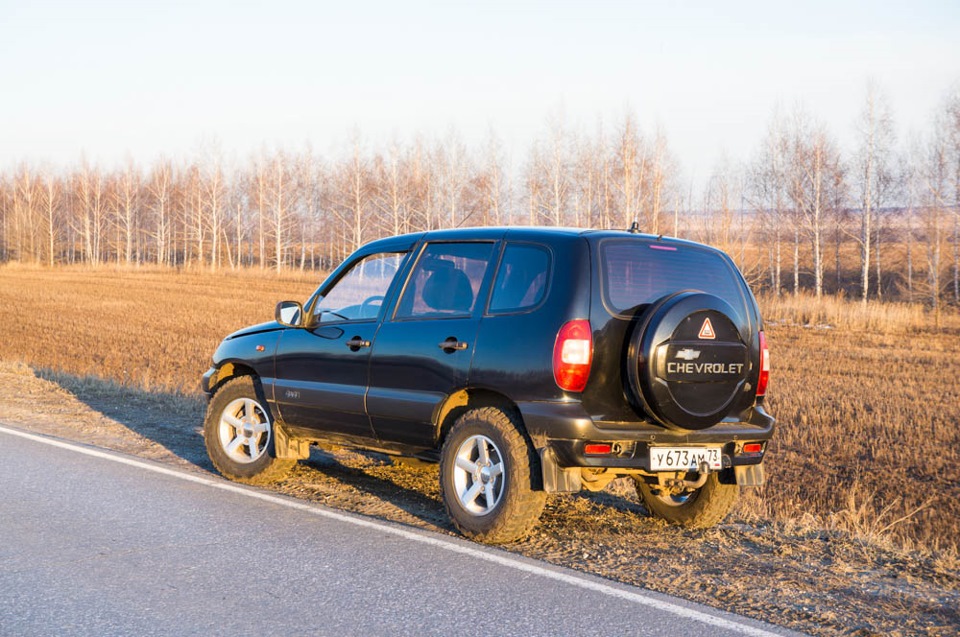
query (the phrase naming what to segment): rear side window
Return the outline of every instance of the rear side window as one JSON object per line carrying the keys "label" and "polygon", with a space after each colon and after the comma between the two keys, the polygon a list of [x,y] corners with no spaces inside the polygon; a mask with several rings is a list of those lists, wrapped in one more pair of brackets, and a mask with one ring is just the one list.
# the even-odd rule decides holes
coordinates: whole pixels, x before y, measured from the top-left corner
{"label": "rear side window", "polygon": [[516,312],[531,309],[540,304],[546,294],[550,262],[550,253],[540,246],[517,244],[509,244],[505,249],[500,264],[495,282],[489,309],[489,313],[503,313]]}
{"label": "rear side window", "polygon": [[722,298],[740,313],[744,311],[744,302],[737,275],[724,259],[717,253],[693,246],[653,243],[634,240],[608,240],[601,243],[600,252],[604,301],[608,308],[617,314],[622,314],[636,306],[649,304],[668,294],[683,290],[699,290]]}

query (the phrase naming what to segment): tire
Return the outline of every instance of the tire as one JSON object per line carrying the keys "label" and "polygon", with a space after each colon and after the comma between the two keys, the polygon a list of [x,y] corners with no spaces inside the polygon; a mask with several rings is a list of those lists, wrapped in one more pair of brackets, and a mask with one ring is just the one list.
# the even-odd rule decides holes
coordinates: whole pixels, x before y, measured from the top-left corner
{"label": "tire", "polygon": [[441,453],[440,480],[442,498],[447,512],[456,528],[465,536],[482,543],[499,544],[523,539],[536,525],[545,507],[546,493],[532,488],[533,479],[539,477],[539,461],[520,429],[514,417],[494,406],[468,410],[456,422],[445,440]]}
{"label": "tire", "polygon": [[756,382],[758,368],[750,363],[759,352],[752,357],[749,344],[750,325],[741,319],[728,303],[716,296],[691,290],[665,296],[651,306],[633,331],[625,352],[625,392],[638,415],[647,414],[669,429],[683,431],[707,429],[720,422],[728,415],[748,407],[754,396],[744,389],[749,381]]}
{"label": "tire", "polygon": [[217,470],[225,477],[232,480],[251,483],[265,483],[278,480],[285,476],[296,464],[296,460],[275,457],[274,426],[259,385],[252,377],[242,376],[229,381],[219,388],[209,402],[204,425],[204,436],[207,453]]}
{"label": "tire", "polygon": [[735,484],[724,484],[719,481],[717,473],[711,473],[703,487],[679,497],[655,493],[656,485],[651,485],[638,476],[634,478],[638,495],[651,516],[664,520],[670,524],[692,529],[702,529],[712,527],[719,523],[728,515],[739,495],[739,487]]}

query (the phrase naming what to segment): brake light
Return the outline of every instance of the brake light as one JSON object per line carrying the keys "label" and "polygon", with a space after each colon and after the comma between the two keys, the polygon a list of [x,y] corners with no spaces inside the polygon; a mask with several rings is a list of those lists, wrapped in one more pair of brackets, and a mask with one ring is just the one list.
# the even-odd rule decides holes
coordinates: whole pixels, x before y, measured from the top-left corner
{"label": "brake light", "polygon": [[760,453],[762,450],[762,443],[745,443],[742,448],[742,452],[746,454],[751,454]]}
{"label": "brake light", "polygon": [[579,392],[583,391],[589,377],[592,363],[592,335],[589,321],[584,319],[569,321],[562,326],[558,333],[553,354],[553,368],[555,380],[558,386],[566,391]]}
{"label": "brake light", "polygon": [[759,333],[760,353],[760,372],[757,385],[756,397],[764,396],[768,387],[770,366],[770,354],[766,342],[764,333],[762,331]]}

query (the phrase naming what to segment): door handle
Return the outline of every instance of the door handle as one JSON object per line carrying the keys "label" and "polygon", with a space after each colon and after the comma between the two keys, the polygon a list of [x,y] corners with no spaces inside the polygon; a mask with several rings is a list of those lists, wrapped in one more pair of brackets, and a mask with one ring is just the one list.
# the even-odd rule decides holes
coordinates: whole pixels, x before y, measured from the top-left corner
{"label": "door handle", "polygon": [[450,337],[438,344],[438,347],[448,353],[451,353],[455,351],[461,351],[467,349],[468,343],[456,339],[456,337]]}
{"label": "door handle", "polygon": [[371,346],[371,341],[363,339],[358,336],[356,336],[349,340],[345,344],[353,351],[357,351],[362,348],[367,348]]}

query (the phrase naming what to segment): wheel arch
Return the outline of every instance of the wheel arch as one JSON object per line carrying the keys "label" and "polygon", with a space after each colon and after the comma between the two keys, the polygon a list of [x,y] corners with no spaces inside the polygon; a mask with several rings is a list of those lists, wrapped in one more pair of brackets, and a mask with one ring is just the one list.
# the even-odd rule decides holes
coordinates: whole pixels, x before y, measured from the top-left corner
{"label": "wheel arch", "polygon": [[255,369],[241,362],[230,361],[226,361],[216,368],[215,373],[210,377],[208,394],[211,396],[216,393],[223,384],[235,378],[246,376],[250,376],[255,383],[259,383],[260,379]]}
{"label": "wheel arch", "polygon": [[511,414],[521,428],[521,433],[529,440],[529,436],[522,418],[522,414],[516,404],[504,394],[492,390],[481,388],[462,388],[448,395],[438,408],[434,418],[435,432],[435,444],[438,449],[442,446],[447,435],[458,418],[468,410],[481,407],[497,407]]}

